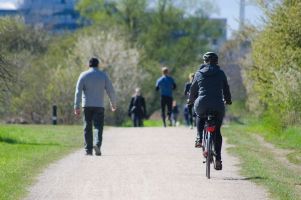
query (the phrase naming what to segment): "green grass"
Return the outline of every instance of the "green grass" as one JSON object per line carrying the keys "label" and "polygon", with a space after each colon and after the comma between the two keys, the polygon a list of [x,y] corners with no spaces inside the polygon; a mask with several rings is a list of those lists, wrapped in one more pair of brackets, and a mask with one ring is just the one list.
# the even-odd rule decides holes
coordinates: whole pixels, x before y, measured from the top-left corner
{"label": "green grass", "polygon": [[160,120],[145,120],[144,122],[144,126],[147,127],[162,127],[163,125],[162,121]]}
{"label": "green grass", "polygon": [[[143,121],[144,127],[162,127],[162,125],[163,125],[161,120],[145,120]],[[122,124],[122,127],[133,127],[132,122],[131,120],[128,120]]]}
{"label": "green grass", "polygon": [[[232,125],[228,128],[224,128],[223,131],[224,135],[228,138],[228,142],[235,145],[235,147],[232,147],[228,150],[232,153],[236,155],[241,159],[242,173],[243,175],[259,184],[263,185],[267,188],[271,195],[272,199],[291,200],[296,200],[301,199],[300,189],[297,185],[301,184],[301,176],[297,172],[291,171],[287,168],[287,166],[276,159],[274,154],[270,152],[259,144],[257,140],[254,137],[254,126],[238,125]],[[281,142],[286,145],[283,146],[296,148],[296,144],[289,144],[290,139],[296,136],[284,136],[286,141]],[[258,133],[263,130],[257,129]]]}
{"label": "green grass", "polygon": [[79,148],[82,143],[82,128],[79,126],[64,126],[30,125],[0,125],[0,200],[14,200],[22,198],[26,193],[26,188],[34,181],[34,177],[45,167],[51,162],[62,157],[65,154],[76,148]]}
{"label": "green grass", "polygon": [[273,129],[272,130],[270,126],[267,126],[265,122],[260,122],[257,120],[250,120],[250,125],[245,129],[249,132],[251,132],[259,134],[265,138],[265,140],[275,145],[276,147],[285,149],[289,149],[293,151],[293,153],[289,154],[287,157],[292,163],[297,164],[301,164],[301,127],[292,127],[282,128],[278,127],[277,129]]}

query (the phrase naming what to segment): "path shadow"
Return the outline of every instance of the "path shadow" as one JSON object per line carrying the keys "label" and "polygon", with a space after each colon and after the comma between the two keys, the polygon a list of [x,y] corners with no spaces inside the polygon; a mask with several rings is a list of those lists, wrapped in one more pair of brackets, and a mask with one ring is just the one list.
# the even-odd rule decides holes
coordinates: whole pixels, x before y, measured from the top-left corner
{"label": "path shadow", "polygon": [[268,179],[266,177],[254,176],[253,177],[249,177],[239,178],[235,178],[229,177],[223,178],[223,180],[238,181],[244,180],[242,181],[247,180],[263,180]]}
{"label": "path shadow", "polygon": [[26,145],[41,145],[46,146],[44,145],[49,146],[62,146],[62,145],[55,143],[38,143],[24,142],[16,139],[5,137],[0,137],[0,142],[6,143],[8,144],[19,145],[17,144]]}

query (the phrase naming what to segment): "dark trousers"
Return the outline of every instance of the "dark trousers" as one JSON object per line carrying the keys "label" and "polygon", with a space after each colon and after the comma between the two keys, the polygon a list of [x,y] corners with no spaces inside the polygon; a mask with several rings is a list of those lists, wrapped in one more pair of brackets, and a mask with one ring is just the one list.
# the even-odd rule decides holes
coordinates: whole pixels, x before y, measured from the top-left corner
{"label": "dark trousers", "polygon": [[[221,160],[221,154],[222,142],[221,127],[223,119],[223,115],[218,115],[215,122],[216,122],[216,130],[213,135],[214,147],[215,150],[217,155],[216,154],[216,159],[219,160]],[[202,117],[201,117],[197,115],[196,121],[197,129],[197,140],[202,140],[202,134],[204,129],[206,118]]]}
{"label": "dark trousers", "polygon": [[167,113],[168,119],[170,122],[171,124],[171,120],[172,106],[172,101],[173,101],[172,97],[166,96],[161,96],[161,115],[163,122],[164,126],[166,126],[166,122],[165,120],[166,118],[165,109],[167,106]]}
{"label": "dark trousers", "polygon": [[93,125],[95,130],[94,135],[94,144],[98,146],[99,147],[101,147],[102,143],[102,139],[104,120],[104,108],[100,107],[85,107],[84,110],[84,135],[85,145],[85,149],[87,152],[91,152],[93,148]]}
{"label": "dark trousers", "polygon": [[131,119],[132,117],[133,126],[136,127],[142,127],[143,125],[143,117],[137,114],[132,114]]}
{"label": "dark trousers", "polygon": [[189,120],[190,126],[195,126],[196,125],[195,122],[194,118],[195,114],[193,107],[194,106],[188,106],[189,116]]}

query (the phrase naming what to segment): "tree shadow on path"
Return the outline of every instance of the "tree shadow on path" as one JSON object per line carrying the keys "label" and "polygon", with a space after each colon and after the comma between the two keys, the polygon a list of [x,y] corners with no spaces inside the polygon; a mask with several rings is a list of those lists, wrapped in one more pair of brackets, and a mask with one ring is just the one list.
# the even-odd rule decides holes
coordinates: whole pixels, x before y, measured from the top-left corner
{"label": "tree shadow on path", "polygon": [[235,181],[239,181],[244,180],[242,181],[249,180],[264,180],[268,178],[259,176],[254,176],[252,177],[247,177],[237,178],[227,177],[222,179],[224,180]]}
{"label": "tree shadow on path", "polygon": [[41,145],[46,146],[44,145],[53,146],[62,146],[62,145],[55,143],[42,143],[30,142],[26,142],[11,138],[5,137],[1,137],[0,135],[0,142],[7,143],[7,144],[20,145],[20,144],[23,145]]}

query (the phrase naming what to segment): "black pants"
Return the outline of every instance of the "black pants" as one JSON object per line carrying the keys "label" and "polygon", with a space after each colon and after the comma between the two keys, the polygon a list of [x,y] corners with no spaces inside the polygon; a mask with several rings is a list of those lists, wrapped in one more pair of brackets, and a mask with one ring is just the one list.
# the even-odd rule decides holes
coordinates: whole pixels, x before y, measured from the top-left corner
{"label": "black pants", "polygon": [[161,115],[163,122],[164,126],[166,126],[166,122],[165,120],[166,118],[165,109],[167,105],[167,113],[168,119],[170,122],[171,124],[171,120],[172,106],[172,101],[173,101],[172,97],[166,96],[161,96]]}
{"label": "black pants", "polygon": [[196,123],[194,117],[195,119],[195,114],[193,106],[188,106],[189,116],[189,122],[190,124],[188,125],[192,126],[196,126]]}
{"label": "black pants", "polygon": [[137,114],[132,114],[131,116],[134,128],[135,127],[143,127],[143,117],[141,115]]}
{"label": "black pants", "polygon": [[94,144],[98,146],[99,147],[101,147],[102,143],[103,128],[104,122],[104,108],[100,107],[85,107],[84,110],[84,134],[85,146],[85,150],[88,152],[92,152],[93,146],[93,125],[95,130],[94,137]]}
{"label": "black pants", "polygon": [[[215,131],[213,139],[214,143],[214,148],[216,152],[216,158],[217,160],[221,160],[221,154],[222,142],[221,127],[223,119],[223,115],[222,113],[218,115],[217,114],[216,121],[216,131]],[[202,140],[202,135],[205,124],[206,119],[205,117],[201,117],[197,115],[196,121],[197,129],[197,140]]]}

